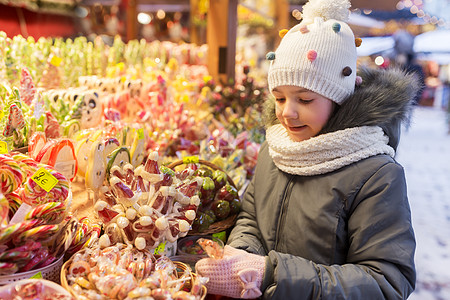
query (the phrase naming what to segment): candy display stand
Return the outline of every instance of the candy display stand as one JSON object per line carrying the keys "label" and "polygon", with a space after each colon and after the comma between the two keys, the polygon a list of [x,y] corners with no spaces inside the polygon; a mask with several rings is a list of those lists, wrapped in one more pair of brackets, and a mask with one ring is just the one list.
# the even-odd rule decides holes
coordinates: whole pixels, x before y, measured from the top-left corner
{"label": "candy display stand", "polygon": [[24,280],[16,281],[14,282],[4,286],[0,287],[0,299],[11,299],[11,295],[12,289],[13,289],[18,285],[25,285],[31,283],[37,282],[41,282],[44,288],[44,290],[48,293],[56,293],[64,295],[69,297],[71,296],[69,292],[64,289],[63,287],[58,284],[48,280],[42,279],[44,280],[34,279],[22,279]]}
{"label": "candy display stand", "polygon": [[8,275],[0,276],[0,285],[7,285],[7,284],[26,279],[29,279],[34,276],[54,282],[59,283],[60,277],[61,268],[63,265],[63,255],[61,257],[48,266],[25,272]]}
{"label": "candy display stand", "polygon": [[[229,216],[222,220],[213,223],[209,226],[207,230],[202,231],[190,230],[187,235],[199,235],[203,236],[221,232],[226,230],[235,225],[237,217],[237,213]],[[205,160],[199,159],[198,162],[200,164],[208,167],[213,170],[218,170],[226,173],[223,169],[210,162]],[[171,163],[166,166],[171,169],[174,169],[179,166],[185,164],[184,160],[179,160]],[[230,185],[237,189],[235,184],[228,174],[227,175],[227,180]]]}

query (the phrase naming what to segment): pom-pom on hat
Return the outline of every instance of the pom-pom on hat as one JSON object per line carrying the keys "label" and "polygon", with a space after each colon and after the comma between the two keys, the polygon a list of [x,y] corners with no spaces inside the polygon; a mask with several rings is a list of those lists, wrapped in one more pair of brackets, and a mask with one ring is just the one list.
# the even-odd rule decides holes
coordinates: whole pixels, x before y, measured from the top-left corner
{"label": "pom-pom on hat", "polygon": [[278,86],[287,85],[298,86],[310,90],[328,98],[340,105],[354,91],[356,75],[356,63],[357,57],[354,33],[346,23],[349,16],[350,0],[310,0],[303,8],[303,21],[286,32],[274,54],[270,55],[271,61],[268,76],[268,81],[270,92]]}

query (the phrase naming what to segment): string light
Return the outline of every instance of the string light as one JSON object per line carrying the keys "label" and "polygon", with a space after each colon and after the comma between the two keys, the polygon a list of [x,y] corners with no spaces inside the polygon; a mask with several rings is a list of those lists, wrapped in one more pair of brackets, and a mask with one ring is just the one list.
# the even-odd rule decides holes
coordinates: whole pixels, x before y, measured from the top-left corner
{"label": "string light", "polygon": [[424,1],[422,0],[400,0],[396,5],[396,9],[398,10],[409,9],[410,12],[415,15],[419,18],[424,20],[424,22],[432,24],[437,26],[442,27],[450,28],[450,22],[447,21],[442,18],[438,18],[437,16],[433,16],[428,13],[425,13],[423,9],[424,7]]}

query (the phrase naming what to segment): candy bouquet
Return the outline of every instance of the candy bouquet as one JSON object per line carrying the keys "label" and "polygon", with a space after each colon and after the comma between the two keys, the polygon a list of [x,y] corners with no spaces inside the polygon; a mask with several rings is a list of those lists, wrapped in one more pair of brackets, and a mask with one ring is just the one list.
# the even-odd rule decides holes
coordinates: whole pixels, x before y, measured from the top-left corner
{"label": "candy bouquet", "polygon": [[159,165],[157,152],[151,152],[146,160],[145,164],[134,167],[130,164],[126,164],[122,167],[116,166],[112,167],[108,183],[100,188],[101,192],[98,200],[95,205],[95,209],[104,226],[104,233],[100,238],[99,243],[102,248],[120,242],[134,245],[138,249],[144,249],[153,250],[167,241],[174,242],[180,237],[185,236],[190,229],[192,223],[195,219],[200,200],[197,194],[202,184],[202,178],[194,175],[194,170],[186,170],[180,173]]}

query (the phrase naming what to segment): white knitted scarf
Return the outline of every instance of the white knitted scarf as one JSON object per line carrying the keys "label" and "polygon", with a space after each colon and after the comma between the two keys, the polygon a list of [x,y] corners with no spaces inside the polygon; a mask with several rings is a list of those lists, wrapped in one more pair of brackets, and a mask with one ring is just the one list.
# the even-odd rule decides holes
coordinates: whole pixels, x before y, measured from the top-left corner
{"label": "white knitted scarf", "polygon": [[281,170],[289,174],[310,176],[327,173],[361,160],[365,158],[379,154],[387,154],[394,158],[395,153],[394,149],[388,145],[389,138],[384,133],[381,127],[375,126],[370,126],[356,127],[320,135],[301,142],[295,142],[288,135],[287,131],[280,123],[267,128],[266,137],[269,147],[269,152],[276,166]]}

